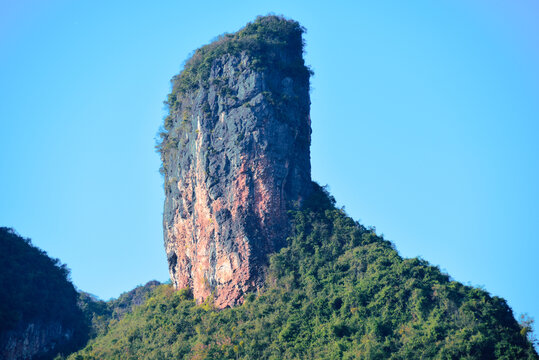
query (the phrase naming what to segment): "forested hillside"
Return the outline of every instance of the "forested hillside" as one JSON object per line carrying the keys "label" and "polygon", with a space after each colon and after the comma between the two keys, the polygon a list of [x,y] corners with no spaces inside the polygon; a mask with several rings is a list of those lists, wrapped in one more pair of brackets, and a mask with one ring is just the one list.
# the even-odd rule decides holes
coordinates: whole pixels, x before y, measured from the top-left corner
{"label": "forested hillside", "polygon": [[69,270],[57,259],[50,258],[44,251],[32,245],[30,240],[19,236],[13,229],[1,227],[0,233],[0,358],[5,359],[51,358],[58,353],[70,353],[84,344],[87,339],[88,329],[80,309],[77,304],[78,294],[69,278]]}
{"label": "forested hillside", "polygon": [[315,191],[302,209],[289,212],[294,229],[285,247],[272,257],[266,287],[261,291],[248,295],[244,305],[217,311],[210,300],[197,306],[188,288],[177,292],[169,285],[158,286],[146,302],[109,328],[107,332],[91,341],[85,349],[73,355],[69,359],[344,359],[538,359],[537,354],[526,337],[530,328],[520,326],[504,299],[491,296],[485,291],[455,282],[437,268],[420,259],[402,259],[390,242],[356,222],[335,206],[334,199],[315,183]]}

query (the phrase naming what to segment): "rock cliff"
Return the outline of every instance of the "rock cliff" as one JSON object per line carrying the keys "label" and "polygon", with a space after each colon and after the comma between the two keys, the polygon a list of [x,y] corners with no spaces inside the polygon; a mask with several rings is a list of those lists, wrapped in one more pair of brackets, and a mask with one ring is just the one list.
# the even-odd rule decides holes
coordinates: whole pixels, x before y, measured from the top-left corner
{"label": "rock cliff", "polygon": [[36,321],[22,324],[16,329],[0,334],[0,358],[7,360],[40,359],[52,359],[58,350],[73,341],[74,333],[73,329],[66,326],[59,322],[49,321],[48,322]]}
{"label": "rock cliff", "polygon": [[165,122],[160,149],[165,180],[164,235],[171,280],[176,288],[190,287],[197,302],[213,296],[215,305],[221,308],[242,303],[244,292],[259,288],[263,280],[269,254],[283,247],[289,231],[287,210],[300,204],[312,190],[310,174],[310,119],[309,78],[311,73],[303,61],[303,29],[297,22],[274,16],[259,18],[235,34],[227,34],[196,51],[181,73],[172,80],[173,86],[167,102],[170,112]]}

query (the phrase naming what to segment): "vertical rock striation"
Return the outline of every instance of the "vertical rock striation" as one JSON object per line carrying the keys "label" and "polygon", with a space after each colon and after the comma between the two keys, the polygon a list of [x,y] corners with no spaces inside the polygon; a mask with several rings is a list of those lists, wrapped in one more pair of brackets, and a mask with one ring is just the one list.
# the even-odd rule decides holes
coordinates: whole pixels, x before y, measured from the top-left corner
{"label": "vertical rock striation", "polygon": [[310,164],[309,69],[304,65],[303,54],[302,28],[297,22],[274,16],[259,18],[235,34],[226,34],[214,42],[196,51],[181,73],[173,79],[173,89],[167,102],[171,112],[166,119],[160,149],[165,179],[164,235],[171,279],[176,288],[190,287],[198,302],[213,295],[216,307],[233,306],[242,302],[244,293],[261,285],[269,254],[284,246],[289,227],[286,210],[298,205],[311,192]]}
{"label": "vertical rock striation", "polygon": [[58,349],[73,341],[74,333],[73,329],[67,328],[59,322],[45,322],[38,321],[22,324],[17,328],[0,334],[0,358],[6,360],[46,359],[51,359],[55,356]]}

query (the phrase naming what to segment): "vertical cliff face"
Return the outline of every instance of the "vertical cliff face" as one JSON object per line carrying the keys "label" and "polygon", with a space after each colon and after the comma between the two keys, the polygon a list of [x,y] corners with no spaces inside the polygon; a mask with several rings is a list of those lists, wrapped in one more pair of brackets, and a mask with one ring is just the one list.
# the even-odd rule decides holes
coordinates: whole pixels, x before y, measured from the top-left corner
{"label": "vertical cliff face", "polygon": [[199,49],[187,63],[182,73],[173,79],[173,89],[168,100],[170,114],[166,119],[160,147],[165,178],[164,235],[171,279],[176,288],[190,287],[198,302],[213,295],[217,307],[232,306],[242,301],[244,293],[261,285],[269,254],[283,246],[289,230],[287,210],[299,204],[311,191],[310,166],[309,70],[304,66],[302,30],[298,23],[274,16],[259,18],[235,34],[227,34],[211,44]]}
{"label": "vertical cliff face", "polygon": [[0,354],[2,359],[7,360],[17,360],[38,358],[43,359],[52,359],[60,347],[64,346],[72,341],[74,334],[73,329],[66,328],[59,322],[50,322],[44,323],[38,320],[37,322],[23,323],[19,328],[0,334]]}

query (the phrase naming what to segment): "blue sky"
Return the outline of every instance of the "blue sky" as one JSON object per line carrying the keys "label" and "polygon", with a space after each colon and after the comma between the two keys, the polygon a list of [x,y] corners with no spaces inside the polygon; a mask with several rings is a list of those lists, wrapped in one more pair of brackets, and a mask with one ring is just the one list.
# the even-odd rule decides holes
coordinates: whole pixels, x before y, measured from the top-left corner
{"label": "blue sky", "polygon": [[52,256],[59,258],[72,269],[72,278],[77,287],[107,299],[154,278],[163,281],[168,277],[162,234],[163,193],[159,157],[154,151],[155,136],[165,114],[162,102],[170,89],[169,81],[192,51],[224,32],[234,32],[259,15],[274,12],[297,20],[306,27],[306,59],[316,73],[312,80],[312,177],[321,184],[328,184],[339,205],[367,226],[375,226],[406,257],[420,256],[445,270],[456,280],[484,288],[493,294],[506,298],[517,314],[525,312],[539,320],[538,284],[539,154],[539,4],[535,1],[314,1],[210,1],[203,3],[175,1],[0,1],[0,225],[13,227]]}

